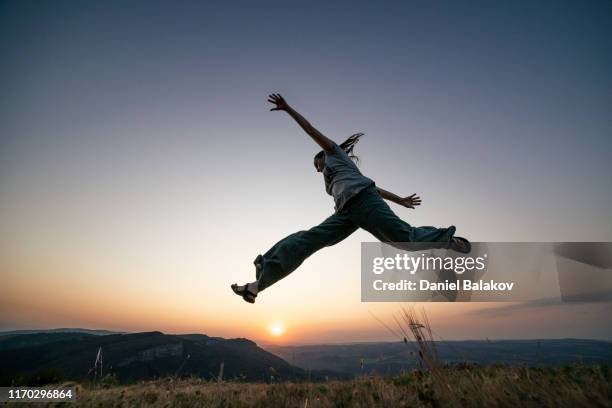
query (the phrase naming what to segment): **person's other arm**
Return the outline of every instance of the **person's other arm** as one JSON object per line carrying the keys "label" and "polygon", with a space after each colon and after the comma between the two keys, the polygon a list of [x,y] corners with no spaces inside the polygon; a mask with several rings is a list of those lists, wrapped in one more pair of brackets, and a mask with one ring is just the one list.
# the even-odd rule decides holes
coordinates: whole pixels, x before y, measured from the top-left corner
{"label": "person's other arm", "polygon": [[416,196],[416,193],[406,197],[401,197],[395,194],[381,188],[377,187],[379,194],[385,199],[408,208],[414,209],[416,205],[417,206],[421,204],[421,200],[419,196]]}
{"label": "person's other arm", "polygon": [[311,125],[305,118],[292,108],[288,104],[280,94],[271,94],[269,97],[268,102],[275,104],[275,108],[269,109],[272,111],[286,111],[302,128],[322,149],[328,152],[332,152],[334,143],[333,141],[324,135]]}

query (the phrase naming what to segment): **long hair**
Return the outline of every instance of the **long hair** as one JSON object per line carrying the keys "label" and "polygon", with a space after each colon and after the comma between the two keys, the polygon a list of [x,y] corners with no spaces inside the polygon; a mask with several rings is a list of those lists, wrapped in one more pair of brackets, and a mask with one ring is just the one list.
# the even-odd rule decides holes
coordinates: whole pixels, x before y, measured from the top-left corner
{"label": "long hair", "polygon": [[[358,143],[360,139],[364,135],[363,131],[352,135],[338,146],[345,151],[349,158],[356,162],[359,162],[359,158],[353,152],[354,146]],[[320,151],[315,157],[315,159],[324,155],[324,151]]]}
{"label": "long hair", "polygon": [[364,136],[364,133],[360,132],[352,135],[339,145],[339,147],[343,149],[351,159],[358,163],[359,159],[355,154],[354,156],[353,152],[354,146],[358,143],[361,137]]}

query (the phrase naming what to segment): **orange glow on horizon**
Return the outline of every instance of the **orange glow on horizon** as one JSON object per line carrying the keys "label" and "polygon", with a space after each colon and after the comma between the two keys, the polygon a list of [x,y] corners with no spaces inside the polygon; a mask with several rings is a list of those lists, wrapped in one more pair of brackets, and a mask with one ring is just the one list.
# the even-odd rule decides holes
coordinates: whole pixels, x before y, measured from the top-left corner
{"label": "orange glow on horizon", "polygon": [[280,322],[275,322],[270,325],[269,330],[270,334],[274,337],[280,337],[285,333],[285,329],[284,325]]}

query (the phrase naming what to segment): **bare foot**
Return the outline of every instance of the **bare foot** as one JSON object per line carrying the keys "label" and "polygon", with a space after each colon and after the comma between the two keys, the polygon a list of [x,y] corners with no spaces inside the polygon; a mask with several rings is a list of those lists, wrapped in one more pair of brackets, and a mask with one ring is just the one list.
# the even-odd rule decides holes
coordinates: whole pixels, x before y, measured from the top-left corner
{"label": "bare foot", "polygon": [[253,282],[256,284],[251,283],[243,285],[231,284],[231,288],[235,294],[242,297],[246,302],[251,303],[255,303],[255,299],[257,296],[257,282]]}

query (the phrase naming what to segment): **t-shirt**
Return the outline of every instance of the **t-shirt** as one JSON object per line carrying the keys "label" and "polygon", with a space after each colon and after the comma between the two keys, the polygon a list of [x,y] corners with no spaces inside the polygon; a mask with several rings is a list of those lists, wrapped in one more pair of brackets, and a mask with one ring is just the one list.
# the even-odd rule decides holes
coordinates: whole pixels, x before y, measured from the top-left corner
{"label": "t-shirt", "polygon": [[365,188],[374,184],[374,181],[362,175],[355,163],[350,158],[343,149],[334,143],[332,152],[325,151],[325,165],[323,172],[325,183],[326,192],[334,197],[335,207],[336,212],[341,211],[347,201]]}

